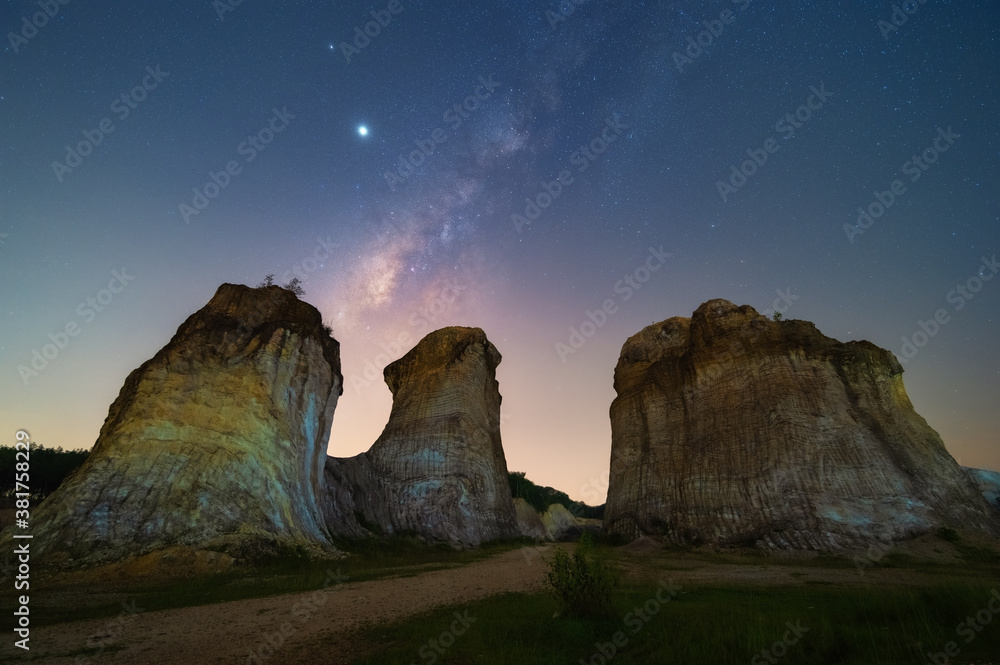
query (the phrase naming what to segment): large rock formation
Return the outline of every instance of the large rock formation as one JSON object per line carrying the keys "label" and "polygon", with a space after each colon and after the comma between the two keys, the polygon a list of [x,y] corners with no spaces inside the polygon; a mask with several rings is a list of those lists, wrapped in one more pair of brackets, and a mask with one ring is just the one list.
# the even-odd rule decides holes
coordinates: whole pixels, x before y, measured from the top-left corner
{"label": "large rock formation", "polygon": [[327,439],[342,386],[338,343],[324,330],[319,312],[279,286],[258,289],[224,283],[206,306],[186,320],[166,347],[130,374],[110,410],[89,459],[32,515],[33,551],[45,552],[45,561],[100,562],[176,545],[227,550],[238,556],[280,545],[302,545],[315,551],[331,549],[322,509]]}
{"label": "large rock formation", "polygon": [[370,450],[350,459],[329,459],[326,468],[328,495],[326,510],[329,529],[333,533],[356,536],[407,533],[460,546],[473,546],[489,540],[519,535],[499,432],[500,396],[494,372],[502,357],[480,328],[450,327],[431,332],[406,355],[386,367],[383,374],[394,398],[388,425]]}
{"label": "large rock formation", "polygon": [[915,536],[940,525],[995,535],[997,515],[946,450],[938,434],[914,411],[903,387],[900,364],[891,353],[866,341],[843,343],[827,337],[806,321],[771,321],[747,306],[739,307],[722,299],[704,303],[690,318],[676,317],[647,327],[625,342],[615,372],[616,398],[611,406],[612,460],[604,529],[629,538],[654,534],[682,544],[707,543],[818,550],[853,548]]}

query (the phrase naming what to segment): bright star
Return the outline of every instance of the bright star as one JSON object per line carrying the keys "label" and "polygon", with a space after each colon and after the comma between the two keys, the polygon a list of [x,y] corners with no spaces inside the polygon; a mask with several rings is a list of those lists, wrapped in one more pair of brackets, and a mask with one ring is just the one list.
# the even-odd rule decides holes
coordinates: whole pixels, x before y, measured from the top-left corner
{"label": "bright star", "polygon": [[366,126],[362,125],[358,127],[358,134],[363,137],[367,136],[368,134],[368,129]]}

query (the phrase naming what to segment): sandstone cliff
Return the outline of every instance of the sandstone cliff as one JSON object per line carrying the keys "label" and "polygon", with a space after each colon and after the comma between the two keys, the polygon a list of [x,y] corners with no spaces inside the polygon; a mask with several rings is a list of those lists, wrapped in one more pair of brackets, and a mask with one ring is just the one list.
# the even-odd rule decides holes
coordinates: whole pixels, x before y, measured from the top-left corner
{"label": "sandstone cliff", "polygon": [[623,536],[658,535],[680,544],[706,543],[817,550],[864,547],[873,541],[897,540],[923,533],[939,525],[995,534],[997,516],[949,454],[937,433],[915,412],[902,385],[902,368],[892,354],[867,342],[842,343],[822,335],[810,322],[770,321],[748,306],[738,307],[723,299],[703,303],[691,318],[675,317],[643,329],[625,342],[615,372],[616,398],[611,406],[612,454],[605,530]]}
{"label": "sandstone cliff", "polygon": [[429,333],[408,353],[385,368],[384,377],[394,397],[388,425],[369,451],[350,459],[329,458],[325,467],[328,489],[326,509],[328,527],[333,534],[351,535],[412,533],[429,540],[446,541],[458,546],[475,546],[480,542],[519,535],[507,477],[507,468],[500,437],[499,420],[501,398],[494,372],[502,357],[480,328],[449,327]]}
{"label": "sandstone cliff", "polygon": [[206,306],[186,320],[165,347],[129,375],[105,422],[88,461],[33,513],[33,547],[48,561],[95,562],[113,560],[174,545],[227,550],[240,557],[281,544],[330,551],[322,508],[327,439],[342,384],[338,343],[323,330],[320,312],[277,286],[259,289],[224,283]]}

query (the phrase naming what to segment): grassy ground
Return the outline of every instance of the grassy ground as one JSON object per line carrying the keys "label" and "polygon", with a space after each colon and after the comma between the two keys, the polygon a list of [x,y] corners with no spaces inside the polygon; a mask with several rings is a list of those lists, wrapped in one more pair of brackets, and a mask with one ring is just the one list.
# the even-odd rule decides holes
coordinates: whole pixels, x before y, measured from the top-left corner
{"label": "grassy ground", "polygon": [[[959,657],[936,656],[936,663],[1000,663],[1000,599],[990,604],[992,592],[1000,589],[1000,556],[990,547],[974,546],[946,533],[927,543],[928,552],[956,551],[955,558],[931,558],[893,551],[870,558],[862,576],[853,557],[772,557],[753,551],[736,554],[673,550],[635,551],[598,544],[592,551],[618,578],[609,615],[596,620],[560,616],[561,608],[548,593],[506,594],[460,606],[442,608],[395,623],[372,626],[349,638],[361,656],[359,664],[526,664],[679,663],[684,665],[771,664],[924,664],[952,641]],[[355,582],[456,567],[524,545],[520,542],[495,543],[475,550],[459,551],[402,540],[340,543],[352,558],[321,563],[289,555],[260,566],[183,579],[81,586],[37,594],[51,604],[33,613],[33,626],[118,615],[123,599],[140,607],[171,608],[321,589],[331,570]],[[743,571],[773,571],[754,587],[746,582]],[[694,571],[708,571],[678,588],[669,579]]]}
{"label": "grassy ground", "polygon": [[[986,663],[1000,655],[1000,617],[993,616],[1000,608],[1000,568],[989,548],[961,548],[964,562],[948,565],[891,552],[872,563],[872,567],[898,569],[908,577],[906,586],[875,585],[854,570],[845,583],[808,581],[800,585],[752,586],[722,583],[679,586],[669,583],[670,571],[717,565],[775,566],[808,570],[856,568],[852,558],[832,556],[804,559],[661,551],[638,556],[608,547],[597,547],[596,554],[620,581],[612,593],[613,611],[603,619],[583,619],[561,616],[562,609],[548,593],[507,594],[459,607],[444,608],[389,626],[373,626],[357,636],[369,655],[357,662],[368,665],[401,663],[522,664],[617,664],[679,663],[685,665],[807,663],[811,665],[925,663],[931,654],[938,654],[936,663]],[[943,654],[949,641],[958,657]]]}
{"label": "grassy ground", "polygon": [[[459,607],[444,608],[399,624],[371,628],[359,636],[366,642],[382,645],[382,649],[358,662],[370,665],[400,663],[552,664],[605,663],[613,655],[616,665],[670,663],[717,665],[775,662],[864,665],[925,662],[927,652],[941,652],[949,640],[957,641],[963,662],[1000,655],[1000,626],[987,626],[968,643],[956,631],[956,624],[988,606],[991,590],[987,584],[932,584],[922,588],[844,588],[820,586],[773,588],[705,587],[680,589],[672,599],[664,590],[657,601],[657,584],[632,584],[619,589],[613,597],[617,615],[604,620],[582,620],[554,616],[558,606],[548,594],[510,594]],[[455,617],[464,617],[469,625],[461,635],[449,635],[453,628],[464,629]]]}

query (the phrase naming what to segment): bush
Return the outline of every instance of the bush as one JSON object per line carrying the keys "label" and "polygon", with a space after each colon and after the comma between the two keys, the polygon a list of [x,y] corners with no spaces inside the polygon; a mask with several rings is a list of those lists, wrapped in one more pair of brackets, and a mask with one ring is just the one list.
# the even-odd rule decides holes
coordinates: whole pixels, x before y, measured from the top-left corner
{"label": "bush", "polygon": [[572,557],[562,550],[557,549],[546,573],[546,580],[564,615],[577,618],[592,618],[596,619],[609,618],[613,613],[610,590],[618,584],[613,576],[593,553],[593,541],[589,534],[585,533]]}

